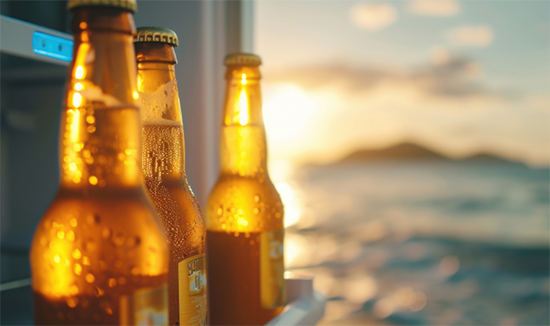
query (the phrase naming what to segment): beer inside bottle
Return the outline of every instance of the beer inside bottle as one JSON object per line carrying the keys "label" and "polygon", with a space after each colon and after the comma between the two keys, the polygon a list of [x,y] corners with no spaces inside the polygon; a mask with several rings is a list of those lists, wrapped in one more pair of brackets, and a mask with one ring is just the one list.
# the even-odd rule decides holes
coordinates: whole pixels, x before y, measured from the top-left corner
{"label": "beer inside bottle", "polygon": [[266,161],[266,138],[261,107],[260,78],[259,66],[261,62],[259,57],[249,54],[231,54],[225,58],[227,87],[220,142],[220,158],[221,170],[219,178],[208,199],[206,212],[207,220],[208,274],[210,306],[210,324],[215,325],[260,325],[264,324],[281,312],[285,297],[283,254],[283,208],[280,197],[268,176]]}
{"label": "beer inside bottle", "polygon": [[138,70],[138,84],[139,100],[142,110],[143,169],[148,194],[164,224],[164,228],[170,248],[169,286],[169,325],[205,325],[207,316],[205,242],[206,231],[202,211],[187,181],[184,164],[185,156],[182,119],[175,73],[176,57],[174,47],[179,43],[176,34],[169,29],[156,27],[140,27],[134,42],[136,51]]}
{"label": "beer inside bottle", "polygon": [[137,97],[135,55],[133,45],[134,24],[132,14],[135,9],[135,1],[90,2],[73,0],[68,2],[74,13],[72,27],[75,43],[65,91],[60,134],[60,185],[56,196],[35,230],[30,256],[34,299],[35,323],[41,325],[166,325],[168,315],[168,247],[162,226],[143,189],[143,177],[141,171],[141,125],[139,109],[135,104]]}

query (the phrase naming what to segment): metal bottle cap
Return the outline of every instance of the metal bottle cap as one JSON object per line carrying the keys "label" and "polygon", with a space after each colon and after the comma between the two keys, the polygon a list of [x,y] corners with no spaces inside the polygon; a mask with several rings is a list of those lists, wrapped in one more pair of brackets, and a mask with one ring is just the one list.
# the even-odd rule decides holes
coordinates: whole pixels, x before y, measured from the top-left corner
{"label": "metal bottle cap", "polygon": [[177,36],[175,32],[167,28],[159,27],[138,27],[136,36],[134,36],[134,43],[143,43],[152,42],[163,43],[171,45],[175,47],[179,45]]}
{"label": "metal bottle cap", "polygon": [[224,60],[224,65],[229,66],[258,66],[262,64],[261,59],[260,57],[254,54],[246,53],[233,53],[226,55],[226,56]]}
{"label": "metal bottle cap", "polygon": [[137,12],[137,4],[136,0],[69,0],[67,5],[67,9],[71,10],[77,7],[86,6],[99,6],[116,7],[120,8],[125,9],[133,13]]}

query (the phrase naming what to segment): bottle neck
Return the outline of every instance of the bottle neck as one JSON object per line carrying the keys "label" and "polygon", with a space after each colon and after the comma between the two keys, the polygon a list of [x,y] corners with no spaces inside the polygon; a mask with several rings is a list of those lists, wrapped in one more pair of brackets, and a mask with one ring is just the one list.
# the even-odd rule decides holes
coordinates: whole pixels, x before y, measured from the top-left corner
{"label": "bottle neck", "polygon": [[137,96],[135,55],[133,45],[134,21],[131,13],[117,8],[101,7],[82,7],[74,10],[72,25],[74,41],[73,60],[70,64],[64,99],[64,108],[61,122],[60,149],[61,187],[88,192],[100,191],[104,189],[135,188],[142,184],[141,170],[140,126],[139,111],[135,103]]}
{"label": "bottle neck", "polygon": [[262,112],[261,92],[259,82],[261,78],[258,67],[242,66],[232,66],[227,69],[226,78],[227,82],[225,103],[220,144],[220,162],[222,175],[236,175],[244,177],[253,177],[262,180],[266,178],[267,172],[267,159],[266,138]]}
{"label": "bottle neck", "polygon": [[136,54],[138,66],[138,75],[137,80],[140,106],[142,111],[143,133],[143,169],[146,179],[180,179],[185,176],[185,156],[183,128],[179,96],[175,72],[176,56],[173,47],[167,44],[152,43],[135,43]]}
{"label": "bottle neck", "polygon": [[138,68],[137,77],[137,84],[139,95],[139,103],[142,109],[142,117],[144,125],[182,125],[182,119],[180,106],[180,102],[175,71],[175,66],[177,62],[176,56],[173,47],[167,44],[159,43],[136,43],[135,46]]}

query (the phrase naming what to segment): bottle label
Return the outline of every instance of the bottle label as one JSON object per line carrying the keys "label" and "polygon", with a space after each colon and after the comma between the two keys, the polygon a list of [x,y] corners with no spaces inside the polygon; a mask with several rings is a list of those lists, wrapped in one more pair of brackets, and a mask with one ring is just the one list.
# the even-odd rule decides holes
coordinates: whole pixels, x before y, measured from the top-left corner
{"label": "bottle label", "polygon": [[167,325],[168,319],[168,290],[167,283],[159,287],[142,289],[129,296],[125,295],[120,298],[120,325]]}
{"label": "bottle label", "polygon": [[260,237],[260,293],[262,308],[267,309],[272,309],[284,305],[285,298],[284,275],[284,229],[262,233]]}
{"label": "bottle label", "polygon": [[205,254],[200,254],[188,258],[182,261],[178,264],[179,284],[179,305],[180,325],[202,326],[206,325],[207,313],[206,284],[206,267]]}

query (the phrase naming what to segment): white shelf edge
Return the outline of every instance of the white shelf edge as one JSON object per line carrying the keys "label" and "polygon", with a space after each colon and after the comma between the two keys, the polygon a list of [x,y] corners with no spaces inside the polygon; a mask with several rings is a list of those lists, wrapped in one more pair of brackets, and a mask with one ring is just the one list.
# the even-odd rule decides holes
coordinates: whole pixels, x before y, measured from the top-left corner
{"label": "white shelf edge", "polygon": [[326,298],[320,293],[316,291],[313,294],[312,299],[305,296],[301,297],[287,305],[279,315],[267,323],[266,326],[279,326],[316,325],[319,320],[323,317],[325,308]]}
{"label": "white shelf edge", "polygon": [[68,34],[60,32],[36,25],[1,15],[0,16],[0,29],[1,33],[0,42],[0,52],[9,54],[20,57],[64,66],[68,66],[70,62],[67,62],[37,54],[33,51],[32,44],[33,32],[38,31],[67,39],[72,41],[72,36]]}
{"label": "white shelf edge", "polygon": [[285,280],[287,291],[287,304],[281,313],[266,324],[266,326],[287,326],[310,325],[315,325],[323,317],[325,309],[326,299],[321,293],[313,290],[313,278],[291,278]]}

